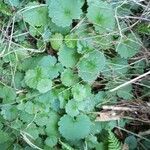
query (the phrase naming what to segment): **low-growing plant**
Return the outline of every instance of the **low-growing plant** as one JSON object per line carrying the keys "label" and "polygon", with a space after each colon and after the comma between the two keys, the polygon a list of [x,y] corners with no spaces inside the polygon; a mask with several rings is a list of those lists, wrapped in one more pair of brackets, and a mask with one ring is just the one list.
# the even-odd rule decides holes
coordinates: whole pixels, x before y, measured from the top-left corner
{"label": "low-growing plant", "polygon": [[[150,84],[141,81],[136,84],[129,84],[111,92],[110,90],[135,77],[148,71],[149,63],[148,65],[149,53],[147,50],[149,43],[145,40],[148,36],[150,27],[147,22],[150,21],[145,15],[145,21],[134,16],[138,11],[143,13],[147,11],[144,7],[148,7],[148,2],[139,1],[99,0],[28,0],[24,1],[18,0],[4,0],[0,2],[0,100],[0,149],[5,150],[30,150],[34,149],[45,150],[57,149],[68,150],[93,150],[121,150],[124,142],[119,140],[112,131],[117,125],[123,128],[128,121],[125,119],[109,121],[95,121],[98,112],[100,111],[103,104],[120,102],[121,100],[128,101],[134,100],[140,97],[144,98],[148,96],[148,91]],[[126,138],[125,143],[129,145],[129,149],[135,149],[138,145],[135,137],[130,136]],[[130,146],[130,139],[134,140],[136,146]],[[140,20],[135,22],[136,18]],[[105,134],[102,133],[105,129]],[[138,84],[144,88],[138,86]]]}

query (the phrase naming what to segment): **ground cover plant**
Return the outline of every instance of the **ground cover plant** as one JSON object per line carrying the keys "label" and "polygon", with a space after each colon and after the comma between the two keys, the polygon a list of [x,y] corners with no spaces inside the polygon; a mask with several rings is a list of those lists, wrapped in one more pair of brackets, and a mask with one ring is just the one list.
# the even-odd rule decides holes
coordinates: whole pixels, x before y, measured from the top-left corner
{"label": "ground cover plant", "polygon": [[1,0],[0,3],[0,150],[31,150],[35,149],[42,150],[127,150],[146,150],[150,149],[150,134],[149,129],[150,121],[149,104],[150,89],[150,61],[150,4],[149,0]]}

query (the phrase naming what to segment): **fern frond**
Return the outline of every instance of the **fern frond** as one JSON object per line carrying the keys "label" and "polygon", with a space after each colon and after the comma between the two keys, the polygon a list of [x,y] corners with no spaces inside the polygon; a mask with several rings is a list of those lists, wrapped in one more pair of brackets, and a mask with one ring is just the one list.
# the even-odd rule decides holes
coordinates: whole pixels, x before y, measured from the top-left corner
{"label": "fern frond", "polygon": [[109,131],[108,130],[109,135],[108,136],[108,150],[121,150],[122,148],[121,144],[114,134],[113,132]]}

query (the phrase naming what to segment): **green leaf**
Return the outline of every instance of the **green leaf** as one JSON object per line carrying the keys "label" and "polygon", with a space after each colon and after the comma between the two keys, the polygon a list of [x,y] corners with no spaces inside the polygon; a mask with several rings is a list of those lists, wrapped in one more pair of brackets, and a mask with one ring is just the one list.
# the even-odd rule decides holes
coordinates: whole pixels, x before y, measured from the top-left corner
{"label": "green leaf", "polygon": [[86,139],[87,144],[89,148],[90,149],[95,148],[98,143],[97,138],[97,137],[93,135],[89,135]]}
{"label": "green leaf", "polygon": [[90,95],[83,101],[78,102],[78,109],[83,112],[87,112],[86,113],[90,112],[94,110],[95,102],[93,99],[94,99],[93,95]]}
{"label": "green leaf", "polygon": [[60,48],[63,44],[63,35],[60,33],[56,33],[52,35],[50,39],[50,41],[51,45],[54,50],[59,50]]}
{"label": "green leaf", "polygon": [[54,66],[55,65],[57,61],[55,57],[53,56],[47,55],[49,56],[43,56],[41,60],[40,60],[38,64],[43,67],[47,67]]}
{"label": "green leaf", "polygon": [[57,91],[56,93],[55,89],[53,89],[51,90],[46,93],[40,95],[37,99],[37,101],[41,103],[46,106],[48,105],[46,104],[49,104],[56,99],[57,99]]}
{"label": "green leaf", "polygon": [[45,141],[45,144],[51,147],[55,147],[53,146],[57,145],[57,140],[58,142],[57,137],[53,136],[49,136],[51,137],[47,137]]}
{"label": "green leaf", "polygon": [[44,29],[43,30],[43,26],[39,26],[41,27],[37,26],[39,27],[33,26],[30,25],[29,27],[29,31],[30,35],[34,36],[33,37],[41,35]]}
{"label": "green leaf", "polygon": [[25,79],[25,83],[31,88],[36,89],[38,84],[40,80],[46,78],[47,77],[47,73],[46,70],[45,70],[42,68],[38,67],[33,70],[29,70],[26,72]]}
{"label": "green leaf", "polygon": [[68,68],[70,67],[70,68],[74,67],[77,63],[79,59],[79,55],[76,51],[75,49],[72,49],[65,46],[62,46],[59,51],[58,54],[58,59],[60,63],[64,66]]}
{"label": "green leaf", "polygon": [[88,116],[84,115],[79,115],[75,118],[73,118],[68,115],[64,115],[60,120],[58,124],[59,126],[59,130],[63,137],[67,139],[68,140],[74,141],[79,140],[84,138],[88,135],[89,135],[90,132],[91,122]]}
{"label": "green leaf", "polygon": [[3,100],[4,105],[5,104],[14,102],[16,98],[16,94],[15,90],[9,87],[4,86],[1,90],[1,92],[0,96]]}
{"label": "green leaf", "polygon": [[21,89],[22,83],[23,77],[24,79],[24,74],[18,71],[17,73],[16,71],[14,78],[15,86],[17,89]]}
{"label": "green leaf", "polygon": [[119,41],[118,45],[116,47],[116,53],[117,51],[119,55],[123,58],[129,58],[135,56],[139,51],[141,46],[140,45],[140,40],[139,38],[134,36],[131,34],[128,35],[128,36]]}
{"label": "green leaf", "polygon": [[15,120],[11,123],[11,126],[13,129],[20,130],[23,125],[23,122],[17,119]]}
{"label": "green leaf", "polygon": [[[107,93],[111,95],[107,95],[110,97],[108,98],[112,100],[110,101],[114,100],[113,101],[115,100],[116,101],[115,99],[117,99],[113,96],[117,95],[117,96],[126,100],[129,100],[133,98],[132,87],[132,85],[128,85],[126,86],[121,88],[116,91],[111,93],[112,92],[108,93],[110,92]],[[106,84],[105,89],[110,90],[122,84],[122,82],[118,81],[118,84],[117,82],[115,83],[114,81],[110,81]]]}
{"label": "green leaf", "polygon": [[89,5],[88,10],[87,17],[90,22],[93,23],[94,26],[96,30],[100,31],[102,33],[107,31],[111,31],[113,30],[115,26],[115,22],[114,11],[111,6],[111,5],[106,2],[102,1],[103,0],[97,1],[99,0],[92,1],[94,0],[88,0],[88,7]]}
{"label": "green leaf", "polygon": [[50,39],[52,33],[51,32],[49,28],[45,28],[43,34],[42,32],[42,37],[44,42],[49,42],[49,38]]}
{"label": "green leaf", "polygon": [[108,34],[104,35],[106,34],[102,35],[97,35],[99,36],[93,39],[93,43],[95,44],[95,47],[99,47],[104,50],[106,50],[112,48],[112,45],[114,41],[113,40],[112,35]]}
{"label": "green leaf", "polygon": [[9,7],[5,4],[2,2],[0,2],[0,12],[6,15],[11,16],[12,14],[10,7]]}
{"label": "green leaf", "polygon": [[37,86],[37,90],[38,89],[40,93],[45,93],[49,91],[50,89],[51,91],[52,85],[52,81],[49,79],[42,79],[38,82]]}
{"label": "green leaf", "polygon": [[74,73],[71,69],[65,69],[63,73],[61,74],[61,78],[62,84],[64,84],[66,86],[72,86],[79,82],[79,80],[78,75]]}
{"label": "green leaf", "polygon": [[34,115],[32,114],[27,113],[29,112],[21,111],[19,115],[21,121],[22,120],[24,122],[29,123],[33,121],[34,117]]}
{"label": "green leaf", "polygon": [[48,3],[49,12],[49,16],[52,18],[52,22],[56,23],[55,24],[59,26],[66,27],[71,25],[73,19],[80,19],[80,17],[82,13],[81,7],[83,6],[84,2],[83,0],[50,0]]}
{"label": "green leaf", "polygon": [[35,105],[32,101],[27,101],[24,106],[26,112],[30,114],[35,114],[37,111]]}
{"label": "green leaf", "polygon": [[66,113],[72,117],[77,116],[79,113],[78,106],[76,101],[72,99],[73,100],[69,100],[65,107]]}
{"label": "green leaf", "polygon": [[138,145],[137,140],[133,135],[131,135],[127,137],[126,138],[124,142],[129,146],[129,150],[135,150],[137,147],[137,143]]}
{"label": "green leaf", "polygon": [[18,145],[20,144],[15,144],[13,145],[14,149],[12,150],[23,150],[22,146]]}
{"label": "green leaf", "polygon": [[79,76],[85,81],[90,83],[92,82],[99,76],[100,72],[101,71],[102,71],[105,65],[106,61],[105,56],[104,57],[103,53],[100,52],[95,50],[96,51],[91,52],[86,54],[82,57],[77,65],[78,71]]}
{"label": "green leaf", "polygon": [[106,64],[107,63],[105,68],[102,72],[102,74],[103,74],[105,78],[114,78],[118,76],[122,77],[120,76],[123,76],[124,77],[128,71],[129,68],[127,60],[119,57],[116,57],[110,60],[107,60]]}
{"label": "green leaf", "polygon": [[37,66],[37,65],[42,58],[41,56],[37,56],[35,57],[31,57],[23,59],[22,59],[18,65],[18,69],[22,71],[26,71],[25,72],[31,69],[35,69]]}
{"label": "green leaf", "polygon": [[46,123],[46,130],[45,130],[47,135],[50,137],[52,136],[56,136],[57,138],[58,134],[58,126],[59,116],[56,112],[52,111],[50,112],[49,113],[49,118],[47,122]]}
{"label": "green leaf", "polygon": [[2,144],[10,140],[9,134],[1,130],[0,131],[0,144]]}
{"label": "green leaf", "polygon": [[77,45],[78,38],[77,35],[73,34],[69,34],[65,36],[65,43],[67,47],[71,48],[75,48]]}
{"label": "green leaf", "polygon": [[55,34],[56,33],[62,33],[60,34],[65,35],[69,33],[71,29],[71,26],[65,27],[58,26],[54,23],[51,21],[49,21],[49,25],[51,32]]}
{"label": "green leaf", "polygon": [[38,63],[41,67],[43,71],[43,73],[44,71],[46,75],[45,78],[48,78],[53,79],[58,77],[59,76],[59,72],[62,72],[63,70],[63,66],[59,63],[57,63],[57,59],[53,56],[49,56],[51,55],[47,56],[43,56],[42,58]]}
{"label": "green leaf", "polygon": [[42,114],[38,114],[35,119],[34,121],[37,125],[42,127],[47,124],[48,119],[47,115]]}
{"label": "green leaf", "polygon": [[36,89],[38,82],[37,72],[34,70],[29,70],[26,72],[25,79],[25,83],[31,88],[32,88]]}
{"label": "green leaf", "polygon": [[1,108],[1,112],[0,112],[4,119],[10,121],[11,121],[17,118],[18,114],[18,111],[16,107],[12,105],[6,105]]}
{"label": "green leaf", "polygon": [[[2,130],[3,126],[3,124],[4,123],[0,122],[0,130]],[[1,118],[0,120],[1,121]]]}
{"label": "green leaf", "polygon": [[144,73],[144,69],[146,66],[145,60],[141,60],[143,61],[140,61],[135,64],[134,63],[133,69],[133,73],[136,74],[143,74]]}
{"label": "green leaf", "polygon": [[106,94],[104,91],[99,91],[96,95],[95,93],[94,100],[96,105],[103,104],[103,102],[107,101]]}
{"label": "green leaf", "polygon": [[81,54],[84,54],[89,52],[93,50],[93,47],[92,42],[94,42],[90,39],[86,40],[85,39],[83,40],[78,40],[77,43],[77,52]]}
{"label": "green leaf", "polygon": [[20,0],[4,0],[5,2],[6,3],[11,6],[18,7],[20,4],[21,3]]}
{"label": "green leaf", "polygon": [[121,150],[122,148],[121,144],[117,138],[115,136],[113,132],[109,131],[108,140],[109,144],[108,142],[108,150]]}
{"label": "green leaf", "polygon": [[106,148],[104,147],[106,147],[103,142],[99,142],[101,143],[96,144],[96,150],[105,150]]}
{"label": "green leaf", "polygon": [[141,24],[137,25],[137,30],[138,32],[143,34],[150,35],[150,26],[148,22],[146,23],[147,22],[143,23],[143,21]]}
{"label": "green leaf", "polygon": [[70,88],[66,89],[67,88],[60,88],[62,89],[58,90],[58,96],[60,104],[60,108],[63,109],[61,108],[65,108],[65,106],[68,100],[70,100],[71,95]]}
{"label": "green leaf", "polygon": [[46,6],[39,5],[39,3],[37,2],[32,2],[27,5],[28,9],[25,9],[22,14],[23,16],[24,21],[28,23],[32,26],[43,26],[47,24],[48,20],[47,21],[48,17],[48,10]]}
{"label": "green leaf", "polygon": [[39,136],[39,133],[38,128],[33,122],[31,125],[26,128],[25,129],[24,131],[28,133],[32,138],[32,139],[36,140]]}
{"label": "green leaf", "polygon": [[132,89],[132,85],[127,85],[129,86],[126,86],[122,88],[121,87],[118,91],[117,89],[117,95],[121,98],[128,100],[131,100],[129,99],[133,98]]}
{"label": "green leaf", "polygon": [[89,85],[75,84],[77,85],[73,86],[72,90],[73,98],[77,101],[81,101],[85,99],[86,97],[90,95],[91,91],[91,89]]}

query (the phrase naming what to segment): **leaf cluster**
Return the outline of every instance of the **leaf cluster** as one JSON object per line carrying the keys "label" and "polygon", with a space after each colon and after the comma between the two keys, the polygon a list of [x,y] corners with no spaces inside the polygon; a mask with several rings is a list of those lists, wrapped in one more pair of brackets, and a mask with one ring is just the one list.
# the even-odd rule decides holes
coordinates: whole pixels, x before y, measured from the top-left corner
{"label": "leaf cluster", "polygon": [[[32,150],[33,148],[47,150],[56,149],[69,150],[78,149],[80,150],[91,149],[99,150],[112,149],[121,150],[121,143],[111,130],[117,125],[124,127],[127,121],[124,119],[117,121],[95,122],[96,117],[95,112],[99,111],[102,105],[108,103],[114,103],[121,100],[129,101],[143,95],[147,95],[150,84],[144,81],[138,84],[146,86],[139,91],[134,92],[138,87],[132,84],[119,89],[112,93],[110,90],[140,74],[148,70],[149,65],[145,59],[136,60],[143,54],[142,48],[146,48],[148,44],[142,43],[143,38],[149,34],[149,27],[146,23],[137,25],[132,32],[128,27],[128,23],[115,17],[118,16],[132,15],[142,7],[140,6],[133,7],[132,3],[120,5],[118,0],[113,1],[93,0],[28,0],[24,1],[18,0],[3,0],[0,4],[0,43],[0,149],[7,150]],[[125,140],[130,149],[134,149],[138,144],[134,136],[128,136]],[[130,140],[134,141],[134,145],[131,146]]]}

